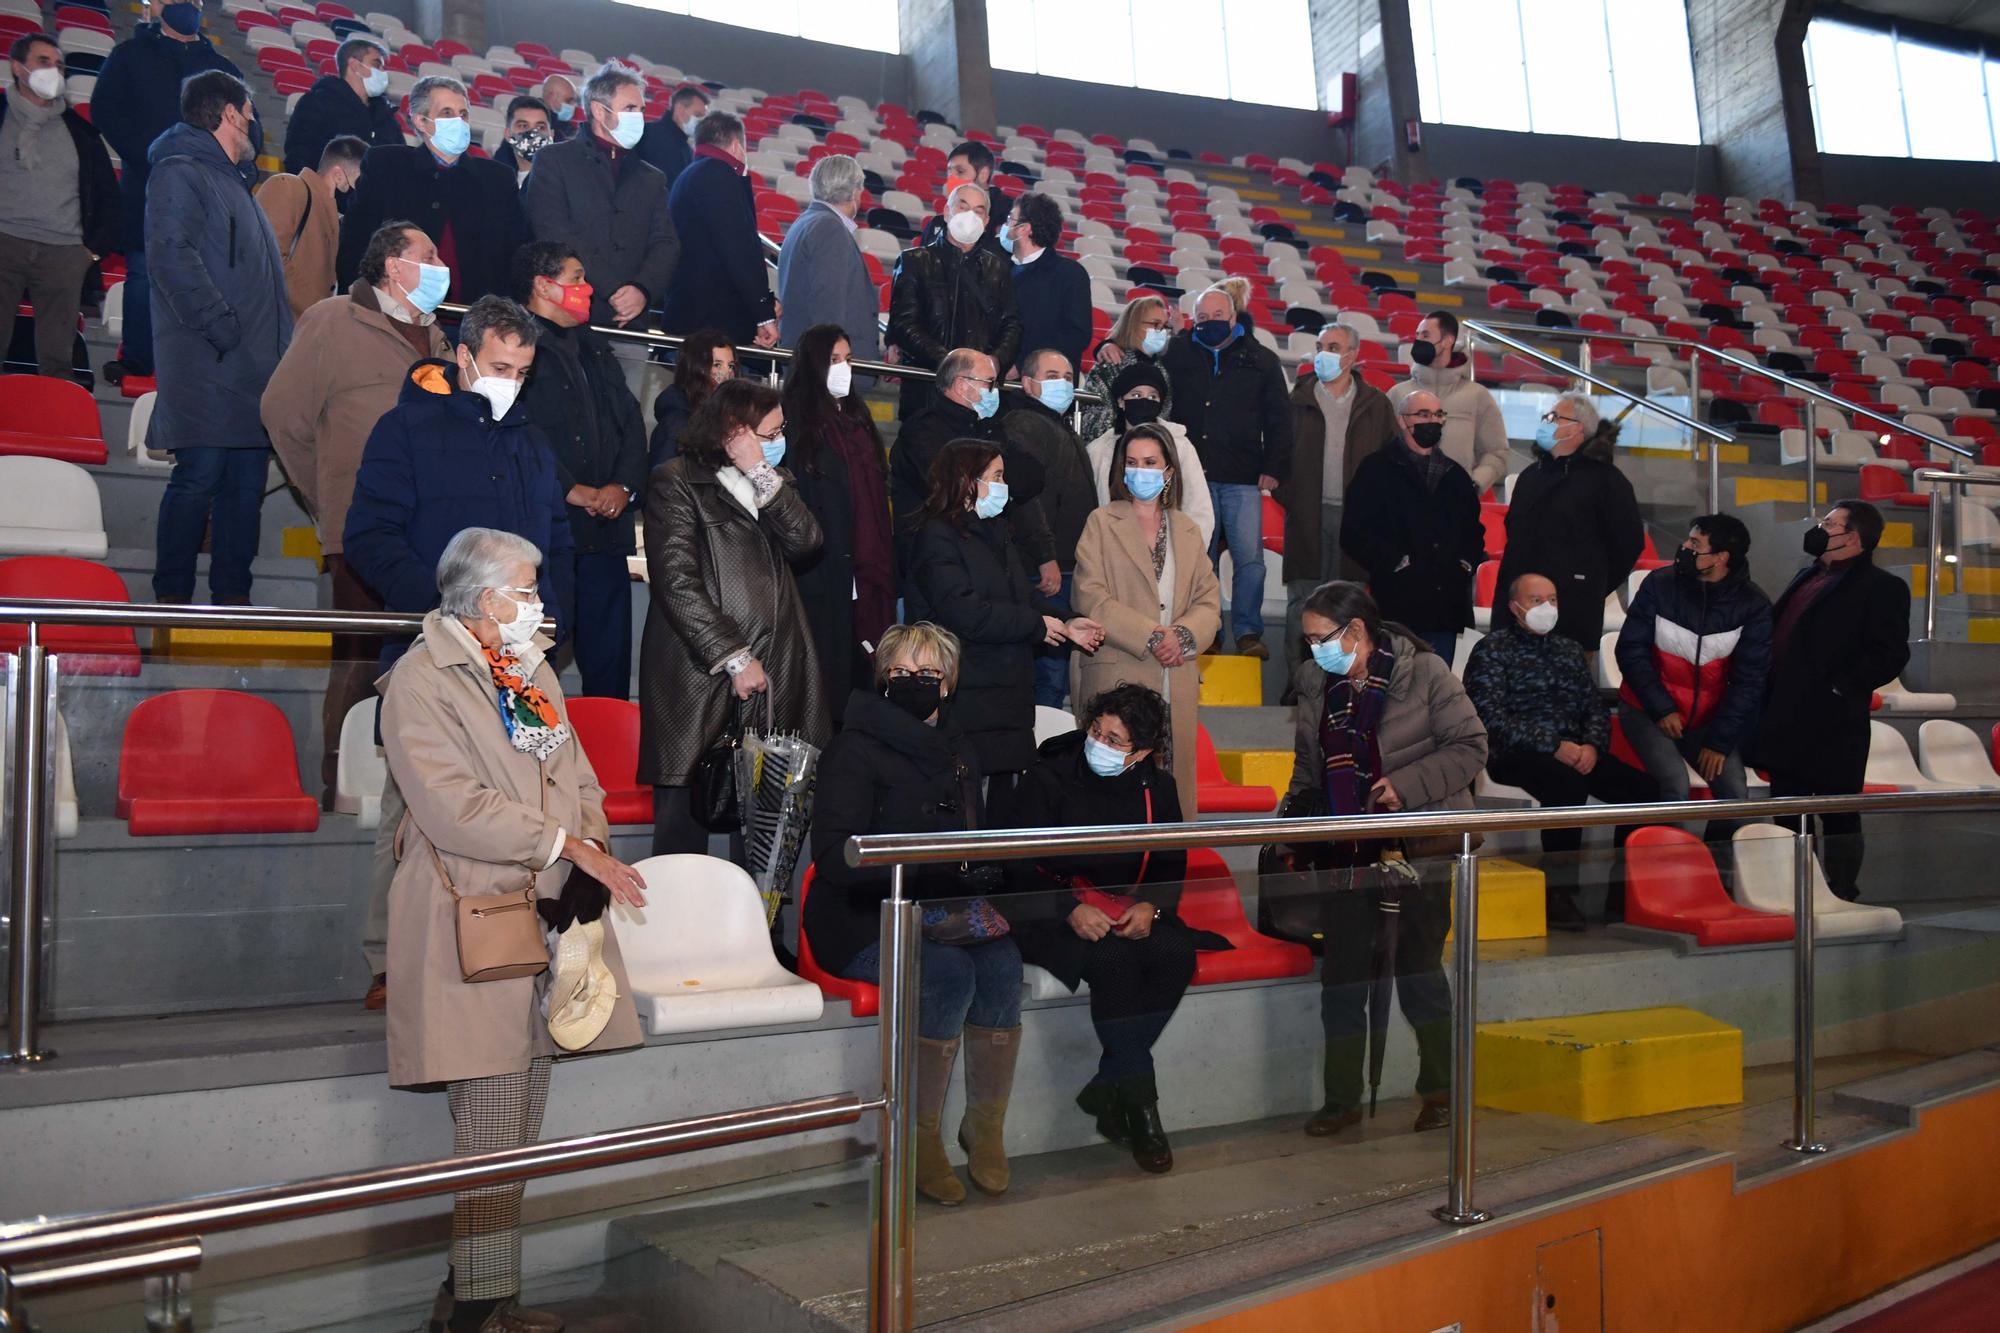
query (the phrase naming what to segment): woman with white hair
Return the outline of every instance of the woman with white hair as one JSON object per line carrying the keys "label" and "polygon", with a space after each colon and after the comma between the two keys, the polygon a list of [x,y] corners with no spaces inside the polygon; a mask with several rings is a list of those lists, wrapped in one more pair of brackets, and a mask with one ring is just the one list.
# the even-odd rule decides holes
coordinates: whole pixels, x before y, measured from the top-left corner
{"label": "woman with white hair", "polygon": [[[436,568],[441,604],[386,680],[381,726],[388,767],[408,809],[395,833],[396,873],[390,894],[389,961],[399,981],[387,1000],[389,1079],[396,1088],[444,1084],[455,1128],[454,1153],[464,1155],[526,1146],[538,1139],[553,1058],[560,1050],[596,1052],[637,1045],[642,1038],[607,909],[613,900],[642,907],[644,883],[639,873],[610,854],[602,788],[564,717],[564,699],[547,651],[537,573],[542,553],[524,538],[495,529],[467,528],[449,542]],[[520,1306],[520,1205],[524,1187],[516,1182],[455,1195],[450,1267],[431,1321],[456,1333],[514,1333],[561,1328],[559,1318]],[[552,973],[541,926],[559,933]]]}
{"label": "woman with white hair", "polygon": [[[872,361],[880,359],[879,296],[855,238],[858,211],[865,186],[864,170],[853,156],[836,154],[820,159],[808,177],[812,200],[787,229],[778,262],[779,324],[780,344],[795,348],[807,330],[827,323],[846,332],[854,359]],[[869,381],[863,376],[857,388],[867,389]]]}

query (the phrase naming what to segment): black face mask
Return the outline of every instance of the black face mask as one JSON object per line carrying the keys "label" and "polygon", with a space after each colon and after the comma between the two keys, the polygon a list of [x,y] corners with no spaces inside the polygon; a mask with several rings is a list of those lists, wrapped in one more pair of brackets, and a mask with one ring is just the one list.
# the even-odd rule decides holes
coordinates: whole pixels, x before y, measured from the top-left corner
{"label": "black face mask", "polygon": [[1412,343],[1410,351],[1412,360],[1414,364],[1427,367],[1433,364],[1436,359],[1438,351],[1436,344],[1427,341],[1419,340]]}
{"label": "black face mask", "polygon": [[1159,400],[1141,399],[1134,399],[1121,404],[1120,408],[1126,425],[1131,426],[1150,424],[1159,419],[1163,404]]}
{"label": "black face mask", "polygon": [[1677,576],[1689,581],[1699,581],[1702,571],[1699,566],[1699,553],[1684,547],[1677,550],[1674,559],[1674,566]]}
{"label": "black face mask", "polygon": [[[1425,450],[1434,449],[1441,443],[1444,428],[1443,423],[1433,422],[1421,422],[1411,427],[1411,437],[1417,445]],[[1428,344],[1417,344],[1422,347]]]}
{"label": "black face mask", "polygon": [[890,678],[884,689],[884,695],[888,702],[921,722],[929,719],[940,707],[943,686],[941,681],[917,676]]}
{"label": "black face mask", "polygon": [[1805,552],[1809,557],[1817,559],[1823,556],[1828,548],[1830,540],[1829,535],[1824,529],[1816,526],[1805,531],[1802,544]]}

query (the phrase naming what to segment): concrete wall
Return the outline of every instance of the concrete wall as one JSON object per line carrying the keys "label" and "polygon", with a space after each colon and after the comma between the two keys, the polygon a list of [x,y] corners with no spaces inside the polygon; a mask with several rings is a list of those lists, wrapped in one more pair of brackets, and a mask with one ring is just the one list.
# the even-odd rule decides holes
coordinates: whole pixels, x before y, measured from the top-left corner
{"label": "concrete wall", "polygon": [[1594,189],[1614,189],[1630,194],[1714,188],[1717,178],[1717,149],[1708,145],[1672,145],[1541,134],[1533,135],[1460,126],[1424,124],[1425,153],[1431,169],[1441,180],[1465,176],[1539,180],[1549,184],[1571,183]]}
{"label": "concrete wall", "polygon": [[1828,202],[1935,205],[1953,209],[1969,206],[1989,213],[2000,212],[2000,164],[1829,155],[1820,155],[1824,197],[1813,201]]}
{"label": "concrete wall", "polygon": [[1013,125],[1024,121],[1050,128],[1065,127],[1128,138],[1135,135],[1151,139],[1162,148],[1181,147],[1233,156],[1257,150],[1275,156],[1292,155],[1308,161],[1339,159],[1343,139],[1325,125],[1325,113],[1097,84],[995,69],[992,77],[999,122]]}

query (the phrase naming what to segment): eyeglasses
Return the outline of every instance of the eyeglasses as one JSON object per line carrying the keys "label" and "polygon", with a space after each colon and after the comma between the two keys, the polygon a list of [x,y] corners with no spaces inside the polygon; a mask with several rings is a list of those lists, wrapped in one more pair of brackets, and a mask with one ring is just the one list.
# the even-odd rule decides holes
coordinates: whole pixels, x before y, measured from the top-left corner
{"label": "eyeglasses", "polygon": [[1443,411],[1435,411],[1419,410],[1406,414],[1409,419],[1421,422],[1433,422],[1442,423],[1447,420],[1447,414]]}
{"label": "eyeglasses", "polygon": [[985,378],[968,375],[962,378],[974,384],[989,387],[995,386],[998,381],[994,378]]}
{"label": "eyeglasses", "polygon": [[1316,646],[1344,638],[1351,625],[1351,621],[1350,624],[1332,632],[1322,635],[1305,634],[1305,640],[1309,646]]}
{"label": "eyeglasses", "polygon": [[1566,424],[1574,424],[1577,419],[1570,417],[1562,417],[1553,410],[1544,414],[1540,419],[1544,422]]}
{"label": "eyeglasses", "polygon": [[897,666],[889,668],[886,674],[889,680],[918,679],[930,682],[942,682],[944,678],[943,671],[933,668],[918,668],[914,669]]}
{"label": "eyeglasses", "polygon": [[1115,737],[1102,730],[1098,724],[1093,723],[1087,732],[1088,736],[1100,743],[1121,751],[1129,752],[1133,747],[1132,740]]}
{"label": "eyeglasses", "polygon": [[784,435],[785,425],[781,421],[773,432],[767,433],[753,429],[752,434],[760,440],[767,442],[775,441]]}
{"label": "eyeglasses", "polygon": [[509,594],[519,600],[535,600],[539,598],[539,590],[537,586],[518,587],[502,586],[495,586],[494,591]]}

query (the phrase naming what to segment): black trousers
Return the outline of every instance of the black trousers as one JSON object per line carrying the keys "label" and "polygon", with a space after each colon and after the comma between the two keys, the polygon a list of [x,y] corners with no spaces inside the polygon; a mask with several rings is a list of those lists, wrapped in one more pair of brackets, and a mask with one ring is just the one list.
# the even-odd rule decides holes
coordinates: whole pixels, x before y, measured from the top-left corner
{"label": "black trousers", "polygon": [[[652,855],[692,854],[709,855],[711,831],[694,818],[692,808],[692,786],[661,786],[654,787],[655,820]],[[740,865],[746,860],[741,830],[729,835],[729,859]]]}
{"label": "black trousers", "polygon": [[1423,884],[1402,894],[1399,911],[1382,912],[1380,896],[1369,892],[1338,890],[1326,894],[1323,920],[1325,944],[1321,974],[1321,1016],[1325,1036],[1324,1081],[1326,1106],[1333,1111],[1358,1110],[1362,1100],[1368,1025],[1366,1014],[1374,941],[1378,926],[1394,929],[1398,938],[1393,981],[1403,1014],[1415,1032],[1419,1061],[1416,1090],[1421,1097],[1437,1097],[1450,1090],[1451,992],[1440,963],[1450,923],[1448,862],[1419,865]]}
{"label": "black trousers", "polygon": [[1109,1082],[1153,1077],[1152,1048],[1172,1017],[1193,976],[1196,960],[1193,932],[1174,918],[1160,917],[1149,937],[1131,940],[1112,934],[1086,946],[1082,974],[1089,987],[1092,1020],[1102,1047],[1098,1079]]}
{"label": "black trousers", "polygon": [[[1658,797],[1658,786],[1650,776],[1615,759],[1603,750],[1590,775],[1582,774],[1555,759],[1552,755],[1510,750],[1490,758],[1487,771],[1496,781],[1522,788],[1546,806],[1576,806],[1593,797],[1607,804],[1626,804],[1655,801]],[[1548,895],[1574,898],[1580,884],[1579,854],[1584,834],[1582,828],[1545,829],[1540,834],[1543,851],[1552,858],[1543,867]],[[1622,873],[1613,878],[1608,902],[1622,908]],[[1614,843],[1621,853],[1633,826],[1616,827]]]}
{"label": "black trousers", "polygon": [[576,609],[572,618],[574,658],[584,696],[628,699],[632,650],[632,586],[624,553],[596,552],[574,556]]}
{"label": "black trousers", "polygon": [[[1822,835],[1816,847],[1830,891],[1845,900],[1858,899],[1858,878],[1865,851],[1860,814],[1849,812],[1824,814],[1812,817]],[[1770,772],[1771,797],[1855,794],[1862,789],[1862,780],[1850,774],[1820,775],[1774,770]],[[1775,821],[1796,831],[1801,821],[1795,817]]]}

